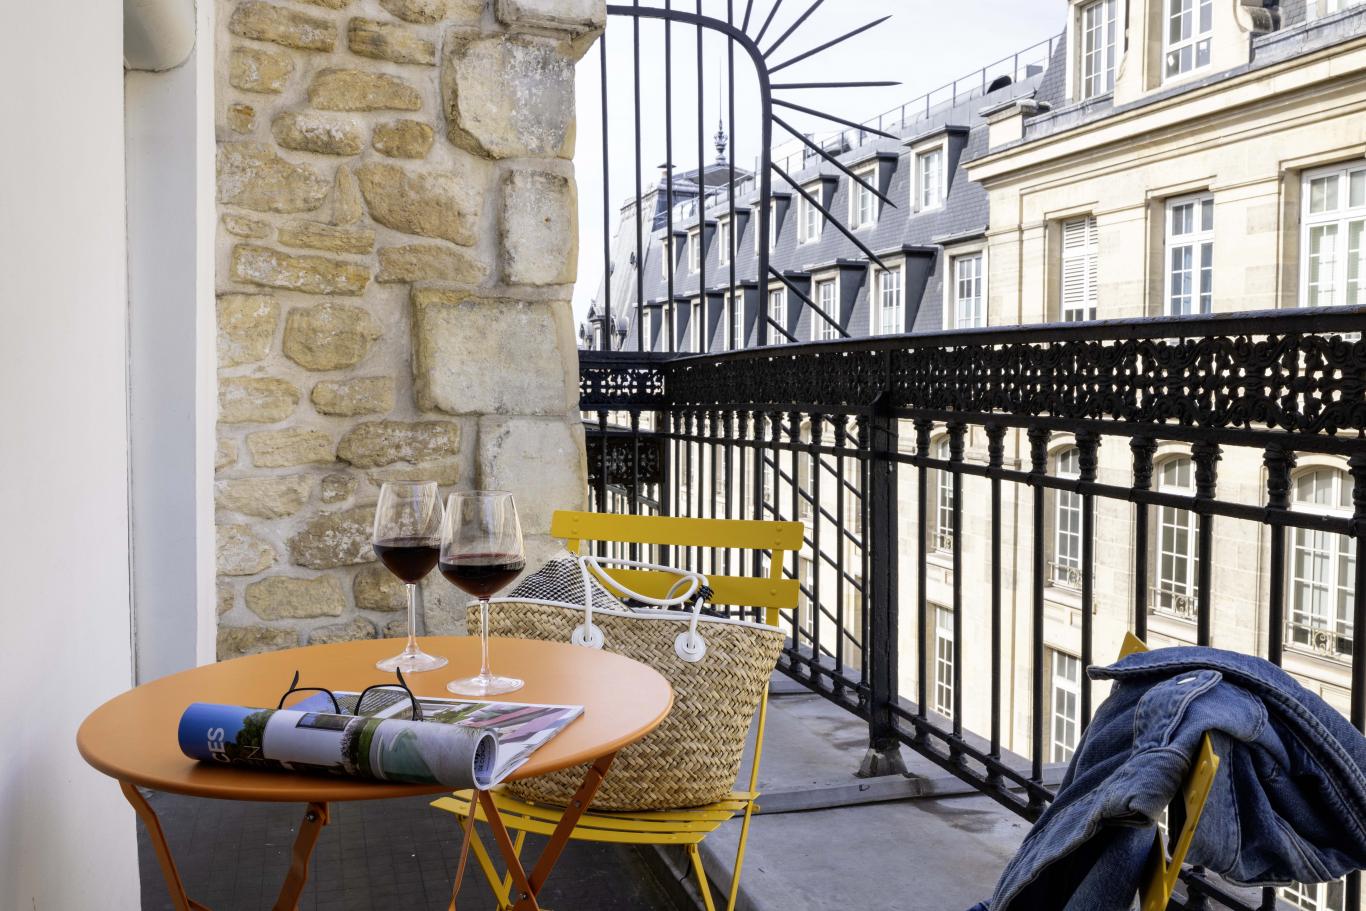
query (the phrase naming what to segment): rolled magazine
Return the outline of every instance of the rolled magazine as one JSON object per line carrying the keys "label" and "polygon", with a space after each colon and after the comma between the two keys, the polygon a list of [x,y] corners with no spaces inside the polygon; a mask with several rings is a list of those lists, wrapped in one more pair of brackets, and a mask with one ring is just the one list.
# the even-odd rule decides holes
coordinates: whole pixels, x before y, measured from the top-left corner
{"label": "rolled magazine", "polygon": [[[407,699],[381,701],[363,716],[338,714],[327,695],[319,693],[287,709],[264,709],[194,702],[182,715],[178,732],[181,749],[187,756],[200,761],[271,769],[338,774],[396,782],[436,785],[453,789],[490,789],[526,761],[533,752],[581,714],[582,706],[535,705],[421,698],[424,721],[407,720]],[[354,706],[358,694],[341,692],[335,694],[339,705]]]}

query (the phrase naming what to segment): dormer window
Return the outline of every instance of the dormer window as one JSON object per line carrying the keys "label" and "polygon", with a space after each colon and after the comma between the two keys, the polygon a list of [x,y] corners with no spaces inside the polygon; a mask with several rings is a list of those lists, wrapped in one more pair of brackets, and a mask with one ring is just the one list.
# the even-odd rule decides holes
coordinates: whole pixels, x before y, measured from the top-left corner
{"label": "dormer window", "polygon": [[1114,89],[1116,64],[1117,12],[1118,0],[1095,0],[1080,7],[1079,20],[1081,41],[1080,50],[1081,99],[1085,100],[1110,93]]}
{"label": "dormer window", "polygon": [[729,218],[723,218],[718,223],[717,231],[718,253],[718,263],[723,266],[728,265],[732,259],[732,226]]}
{"label": "dormer window", "polygon": [[[798,242],[803,244],[813,242],[820,239],[824,223],[824,219],[819,208],[804,196],[798,196]],[[813,198],[821,198],[821,185],[817,183],[804,188],[805,192]]]}
{"label": "dormer window", "polygon": [[914,185],[914,207],[917,213],[941,208],[944,202],[945,188],[945,148],[941,145],[915,153]]}
{"label": "dormer window", "polygon": [[877,180],[877,170],[875,166],[855,173],[863,183],[851,181],[850,211],[850,229],[857,230],[872,226],[876,220],[876,198],[867,185],[871,185]]}
{"label": "dormer window", "polygon": [[1164,78],[1169,79],[1179,77],[1208,66],[1211,61],[1211,49],[1213,25],[1213,0],[1163,0],[1166,4],[1166,44]]}
{"label": "dormer window", "polygon": [[[776,199],[770,203],[769,229],[769,250],[771,251],[776,247],[780,226],[778,218],[778,207]],[[758,212],[756,211],[753,219],[754,225],[754,247],[756,255],[760,252],[760,233]]]}
{"label": "dormer window", "polygon": [[695,273],[700,270],[701,258],[701,236],[698,230],[689,231],[687,242],[689,271]]}

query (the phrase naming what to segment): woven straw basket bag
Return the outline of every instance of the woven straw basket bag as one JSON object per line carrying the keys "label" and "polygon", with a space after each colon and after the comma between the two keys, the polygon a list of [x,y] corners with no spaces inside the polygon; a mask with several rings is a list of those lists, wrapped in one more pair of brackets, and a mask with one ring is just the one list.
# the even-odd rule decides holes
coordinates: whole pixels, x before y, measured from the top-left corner
{"label": "woven straw basket bag", "polygon": [[[636,811],[701,806],[725,799],[735,787],[750,726],[785,639],[781,629],[763,624],[711,617],[700,614],[706,579],[698,574],[657,565],[567,556],[559,561],[561,576],[569,567],[583,579],[581,600],[574,585],[555,593],[584,603],[526,598],[521,587],[510,597],[496,600],[490,614],[490,635],[564,642],[602,649],[646,663],[661,673],[674,689],[675,701],[671,712],[656,730],[618,754],[593,803],[596,810]],[[600,561],[677,573],[686,593],[662,602],[630,592],[601,571]],[[587,765],[504,785],[514,796],[539,803],[566,805],[583,781]],[[606,585],[652,607],[644,609],[625,607],[615,594],[603,601]],[[470,608],[470,626],[478,623],[477,606]]]}

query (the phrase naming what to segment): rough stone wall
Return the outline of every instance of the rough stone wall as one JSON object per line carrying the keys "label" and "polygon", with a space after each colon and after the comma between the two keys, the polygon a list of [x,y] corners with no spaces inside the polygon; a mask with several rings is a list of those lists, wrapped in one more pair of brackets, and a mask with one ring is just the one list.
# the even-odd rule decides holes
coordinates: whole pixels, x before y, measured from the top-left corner
{"label": "rough stone wall", "polygon": [[[552,550],[547,524],[554,508],[582,508],[586,487],[583,435],[577,412],[577,360],[570,305],[577,258],[574,146],[574,64],[601,31],[606,14],[602,0],[218,0],[217,112],[219,439],[216,483],[220,658],[303,644],[404,633],[403,589],[373,558],[368,539],[379,484],[393,478],[437,479],[444,489],[507,488],[518,494],[530,561]],[[426,628],[431,634],[464,630],[455,592],[435,573],[424,585]]]}

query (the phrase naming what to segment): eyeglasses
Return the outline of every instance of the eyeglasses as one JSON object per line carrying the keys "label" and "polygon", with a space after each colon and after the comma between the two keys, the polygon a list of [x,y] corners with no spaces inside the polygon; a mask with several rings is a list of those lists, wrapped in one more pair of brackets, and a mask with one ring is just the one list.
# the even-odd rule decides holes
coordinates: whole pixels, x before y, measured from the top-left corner
{"label": "eyeglasses", "polygon": [[[326,695],[331,702],[336,714],[358,716],[379,714],[405,699],[409,704],[407,720],[422,721],[424,717],[420,703],[406,683],[401,670],[395,670],[398,682],[394,684],[378,684],[367,687],[356,696],[345,695],[340,699],[329,689],[321,687],[299,687],[300,674],[296,669],[290,686],[277,703],[277,710],[285,708],[285,701],[294,693],[321,693]],[[370,704],[366,704],[367,697],[371,698]],[[362,706],[370,711],[362,711]]]}

